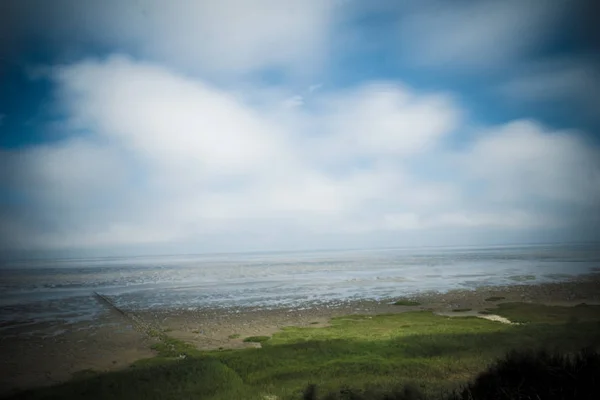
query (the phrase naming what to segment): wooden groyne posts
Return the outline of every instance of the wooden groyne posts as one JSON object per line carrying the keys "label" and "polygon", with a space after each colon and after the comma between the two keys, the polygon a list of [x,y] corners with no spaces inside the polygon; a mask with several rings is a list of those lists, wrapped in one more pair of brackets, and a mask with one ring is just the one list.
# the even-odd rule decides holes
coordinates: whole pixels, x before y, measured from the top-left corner
{"label": "wooden groyne posts", "polygon": [[167,351],[174,353],[180,359],[185,359],[187,355],[187,351],[194,348],[193,346],[184,343],[183,345],[179,344],[181,341],[174,340],[164,333],[160,328],[152,326],[152,325],[144,321],[133,313],[127,312],[117,306],[107,297],[97,292],[93,292],[97,300],[118,313],[127,319],[132,322],[132,326],[138,331],[146,335],[150,338],[158,339],[162,344],[166,345]]}
{"label": "wooden groyne posts", "polygon": [[161,338],[161,334],[160,329],[156,328],[151,325],[147,323],[137,316],[135,314],[127,312],[123,310],[116,305],[110,299],[103,295],[97,292],[93,292],[97,300],[101,303],[105,304],[109,308],[124,316],[126,318],[131,321],[134,328],[139,331],[149,336]]}

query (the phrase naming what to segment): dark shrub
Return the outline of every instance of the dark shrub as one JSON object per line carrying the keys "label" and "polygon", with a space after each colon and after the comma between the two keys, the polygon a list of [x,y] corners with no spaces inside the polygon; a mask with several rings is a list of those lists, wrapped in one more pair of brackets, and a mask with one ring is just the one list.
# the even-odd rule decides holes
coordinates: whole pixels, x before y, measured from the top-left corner
{"label": "dark shrub", "polygon": [[268,341],[271,338],[268,336],[249,336],[251,337],[246,337],[243,341],[245,342],[260,343]]}
{"label": "dark shrub", "polygon": [[[399,389],[393,390],[379,388],[361,389],[356,389],[347,387],[343,387],[336,391],[328,393],[325,397],[322,397],[323,400],[426,400],[426,398],[420,389],[415,385],[409,384]],[[304,390],[303,400],[318,400],[317,391],[315,385],[310,385]]]}
{"label": "dark shrub", "polygon": [[589,349],[585,349],[574,355],[568,355],[543,351],[533,352],[511,352],[503,359],[478,376],[475,381],[464,388],[461,392],[451,396],[451,400],[527,400],[531,399],[550,400],[576,400],[595,399],[599,398],[600,383],[600,355]]}

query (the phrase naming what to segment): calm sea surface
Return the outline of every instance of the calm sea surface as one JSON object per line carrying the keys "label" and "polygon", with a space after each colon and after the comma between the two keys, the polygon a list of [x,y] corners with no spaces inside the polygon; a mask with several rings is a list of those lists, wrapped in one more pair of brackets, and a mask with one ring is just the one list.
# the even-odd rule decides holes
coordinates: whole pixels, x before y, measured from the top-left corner
{"label": "calm sea surface", "polygon": [[75,259],[4,262],[0,267],[0,330],[7,326],[45,321],[75,322],[93,318],[104,309],[91,295],[93,291],[109,296],[119,305],[130,309],[220,307],[253,306],[261,307],[300,306],[313,303],[341,301],[351,299],[380,299],[432,290],[444,291],[456,288],[472,288],[482,285],[500,285],[555,281],[600,270],[600,250],[590,245],[537,245],[516,247],[400,249],[380,250],[245,254]]}

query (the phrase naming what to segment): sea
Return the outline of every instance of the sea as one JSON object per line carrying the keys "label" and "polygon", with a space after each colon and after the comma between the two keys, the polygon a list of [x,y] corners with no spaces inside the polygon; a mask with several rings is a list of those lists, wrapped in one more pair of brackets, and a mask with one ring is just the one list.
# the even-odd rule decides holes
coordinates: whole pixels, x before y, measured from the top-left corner
{"label": "sea", "polygon": [[204,308],[220,308],[253,307],[257,308],[302,307],[323,303],[329,304],[360,299],[386,300],[431,291],[443,292],[454,289],[473,289],[480,286],[513,285],[563,281],[582,275],[600,271],[600,247],[592,244],[553,244],[546,245],[357,250],[340,250],[266,253],[181,255],[126,257],[4,260],[0,265],[0,330],[17,326],[45,322],[75,323],[96,318],[107,309],[92,294],[97,292],[111,299],[117,306],[129,310],[192,310]]}

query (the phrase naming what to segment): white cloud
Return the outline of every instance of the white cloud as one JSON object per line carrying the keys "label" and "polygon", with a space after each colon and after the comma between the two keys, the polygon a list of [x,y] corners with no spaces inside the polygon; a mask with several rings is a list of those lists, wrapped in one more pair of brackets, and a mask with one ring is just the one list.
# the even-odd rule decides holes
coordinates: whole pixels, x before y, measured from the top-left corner
{"label": "white cloud", "polygon": [[559,17],[564,6],[563,2],[536,0],[525,1],[515,0],[483,0],[454,2],[434,1],[424,2],[422,6],[407,12],[400,22],[400,32],[402,43],[408,61],[419,64],[442,67],[500,67],[524,55],[548,35]]}
{"label": "white cloud", "polygon": [[465,211],[459,212],[441,213],[432,217],[422,217],[415,213],[393,214],[386,215],[384,219],[386,228],[392,230],[415,230],[438,229],[450,228],[454,229],[467,228],[509,228],[521,230],[535,228],[539,228],[560,227],[560,222],[555,221],[550,218],[537,216],[529,213],[514,211],[506,213],[481,213]]}
{"label": "white cloud", "polygon": [[138,0],[132,1],[106,0],[98,2],[63,0],[55,0],[50,3],[43,0],[9,0],[6,6],[17,20],[21,21],[10,33],[14,40],[18,40],[18,35],[30,35],[32,31],[38,35],[36,39],[50,41],[54,46],[67,41],[71,44],[67,51],[73,51],[73,35],[77,36],[81,44],[92,44],[125,50],[130,53],[174,66],[189,71],[217,74],[230,73],[244,73],[264,68],[283,68],[294,73],[305,73],[311,65],[318,69],[326,55],[329,33],[336,6],[335,2],[312,0],[255,0],[251,1],[237,0],[203,1],[189,0]]}
{"label": "white cloud", "polygon": [[331,143],[323,143],[326,149],[337,156],[377,155],[406,156],[426,150],[432,146],[444,135],[449,133],[458,126],[462,114],[451,97],[442,94],[416,95],[409,90],[396,84],[382,82],[369,84],[354,90],[343,92],[325,99],[322,103],[323,124],[329,132],[335,133],[326,139]]}
{"label": "white cloud", "polygon": [[471,177],[484,183],[488,188],[490,197],[488,201],[515,202],[537,202],[547,200],[576,205],[584,205],[591,206],[600,204],[600,160],[597,150],[586,145],[575,132],[563,131],[549,131],[533,121],[517,121],[486,132],[463,157],[463,167]]}
{"label": "white cloud", "polygon": [[528,213],[516,211],[504,213],[474,213],[462,212],[442,214],[430,223],[434,227],[465,227],[472,228],[491,227],[510,228],[522,230],[525,229],[540,228],[545,229],[559,227],[561,223],[548,216],[539,216],[529,212]]}
{"label": "white cloud", "polygon": [[146,64],[135,65],[126,57],[113,57],[104,65],[91,61],[60,71],[58,77],[65,99],[70,102],[69,111],[74,117],[71,122],[77,127],[92,129],[120,143],[127,149],[164,169],[183,173],[193,166],[195,178],[247,173],[254,169],[266,168],[272,165],[273,158],[283,151],[276,127],[266,120],[262,120],[233,96],[200,82],[192,81],[170,73],[162,68]]}
{"label": "white cloud", "polygon": [[[348,237],[368,237],[368,244],[415,240],[415,231],[423,232],[422,241],[460,230],[462,238],[477,238],[496,229],[510,232],[561,227],[565,222],[559,213],[548,211],[545,206],[592,208],[598,203],[599,170],[594,153],[572,132],[550,132],[531,122],[517,122],[486,131],[465,151],[457,153],[444,148],[444,140],[460,127],[464,113],[452,98],[439,93],[420,93],[403,86],[384,82],[370,83],[342,91],[320,91],[303,100],[311,107],[281,107],[291,93],[253,86],[249,93],[229,92],[166,68],[117,56],[101,61],[91,60],[56,69],[54,76],[60,88],[58,99],[68,117],[66,127],[87,135],[0,155],[0,160],[14,173],[5,184],[27,199],[34,213],[16,212],[6,222],[18,236],[4,232],[3,246],[83,247],[183,243],[193,250],[198,243],[236,249],[257,245],[265,247],[317,247],[325,234],[330,245],[346,247]],[[424,174],[411,163],[421,157],[437,160],[452,178]],[[482,191],[478,196],[470,196],[475,187]]]}

